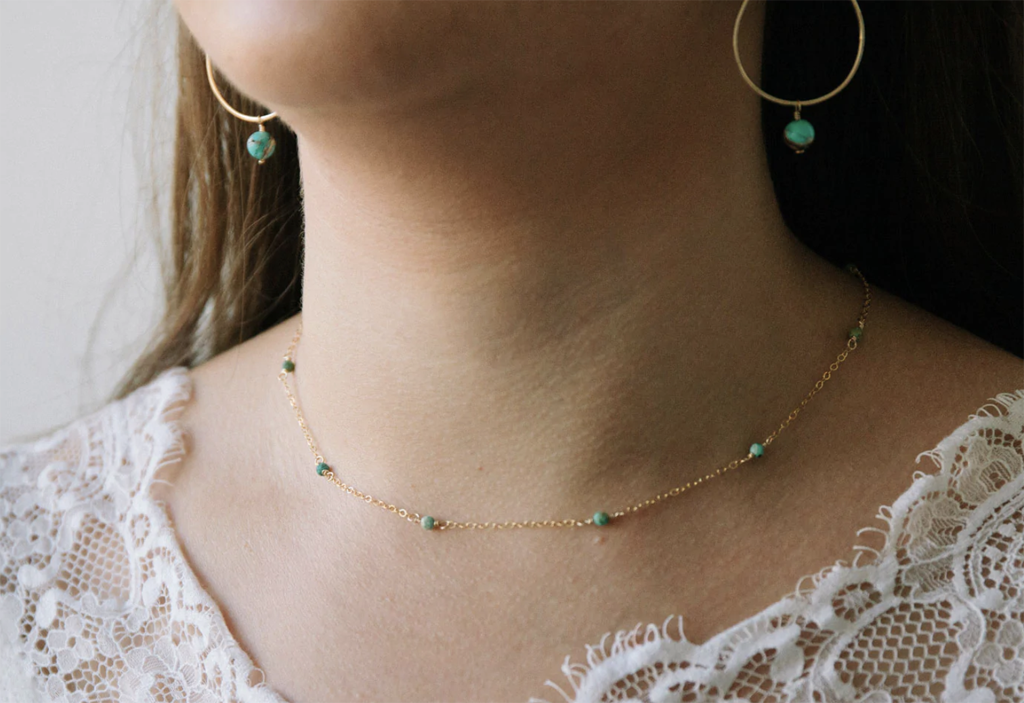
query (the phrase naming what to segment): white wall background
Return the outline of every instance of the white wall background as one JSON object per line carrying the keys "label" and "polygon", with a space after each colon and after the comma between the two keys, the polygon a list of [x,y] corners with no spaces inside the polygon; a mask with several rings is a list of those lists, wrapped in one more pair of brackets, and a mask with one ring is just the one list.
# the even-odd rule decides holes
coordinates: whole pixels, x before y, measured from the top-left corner
{"label": "white wall background", "polygon": [[0,251],[0,443],[12,442],[55,427],[100,406],[143,345],[160,312],[161,290],[155,243],[162,211],[150,220],[147,173],[161,174],[163,196],[169,195],[173,134],[175,13],[167,0],[0,0]]}

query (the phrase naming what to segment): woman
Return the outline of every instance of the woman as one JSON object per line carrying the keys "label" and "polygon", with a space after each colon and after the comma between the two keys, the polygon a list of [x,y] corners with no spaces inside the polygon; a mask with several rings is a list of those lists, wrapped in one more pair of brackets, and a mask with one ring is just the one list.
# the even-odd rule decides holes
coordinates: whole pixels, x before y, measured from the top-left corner
{"label": "woman", "polygon": [[[2,613],[8,698],[31,700],[447,701],[486,700],[1012,701],[1024,695],[1022,384],[1020,352],[1020,138],[1020,6],[1003,3],[818,4],[813,9],[733,3],[221,3],[179,0],[181,81],[175,191],[174,269],[163,328],[107,407],[42,440],[4,448]],[[820,97],[842,84],[840,93],[798,109],[764,99]],[[972,194],[971,222],[948,213]]]}

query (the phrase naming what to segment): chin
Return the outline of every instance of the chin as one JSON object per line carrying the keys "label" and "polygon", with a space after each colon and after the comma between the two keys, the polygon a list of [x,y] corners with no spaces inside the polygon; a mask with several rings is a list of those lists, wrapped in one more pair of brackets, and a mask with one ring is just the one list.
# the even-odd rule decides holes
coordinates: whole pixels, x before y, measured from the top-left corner
{"label": "chin", "polygon": [[217,70],[243,92],[273,109],[359,106],[390,103],[458,90],[497,64],[501,49],[496,40],[513,35],[505,21],[521,12],[514,7],[517,3],[464,3],[372,0],[362,1],[316,0],[174,0],[182,20]]}

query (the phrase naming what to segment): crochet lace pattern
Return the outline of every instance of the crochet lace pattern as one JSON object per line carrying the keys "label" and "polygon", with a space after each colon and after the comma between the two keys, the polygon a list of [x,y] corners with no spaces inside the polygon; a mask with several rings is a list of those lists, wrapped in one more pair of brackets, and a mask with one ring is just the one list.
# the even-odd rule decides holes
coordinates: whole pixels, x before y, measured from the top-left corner
{"label": "crochet lace pattern", "polygon": [[[547,681],[558,702],[639,701],[650,703],[719,701],[888,703],[893,701],[1024,702],[1024,389],[997,395],[933,449],[916,457],[932,461],[933,472],[916,471],[911,486],[891,505],[879,509],[882,526],[861,529],[885,537],[880,550],[859,544],[853,564],[840,561],[800,580],[792,594],[700,645],[686,641],[682,616],[604,635],[599,644],[587,645],[586,662],[563,661],[563,682]],[[285,703],[229,632],[218,605],[201,586],[184,557],[163,504],[151,499],[150,489],[160,468],[183,457],[185,444],[176,418],[193,393],[185,367],[173,367],[131,394],[34,441],[0,447],[0,701],[92,701]]]}

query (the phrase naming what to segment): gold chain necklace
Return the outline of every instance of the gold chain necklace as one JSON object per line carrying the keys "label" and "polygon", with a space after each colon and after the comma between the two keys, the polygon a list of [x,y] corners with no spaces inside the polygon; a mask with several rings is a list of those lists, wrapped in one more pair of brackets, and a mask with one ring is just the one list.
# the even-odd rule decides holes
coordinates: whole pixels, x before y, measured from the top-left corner
{"label": "gold chain necklace", "polygon": [[801,402],[773,432],[761,442],[754,442],[746,455],[700,478],[614,512],[598,511],[588,519],[537,520],[476,523],[442,519],[401,508],[365,493],[341,481],[319,451],[288,383],[288,377],[295,372],[294,352],[302,332],[302,320],[284,356],[282,367],[278,375],[314,458],[317,473],[344,491],[364,501],[378,506],[428,530],[465,529],[505,529],[522,528],[603,526],[614,520],[636,512],[702,484],[753,459],[763,456],[766,449],[791,422],[831,377],[852,350],[856,349],[862,336],[871,299],[870,288],[866,280],[857,267],[851,264],[846,266],[846,270],[860,278],[864,288],[864,301],[856,325],[848,330],[845,347]]}

